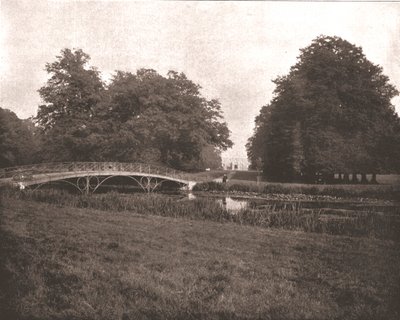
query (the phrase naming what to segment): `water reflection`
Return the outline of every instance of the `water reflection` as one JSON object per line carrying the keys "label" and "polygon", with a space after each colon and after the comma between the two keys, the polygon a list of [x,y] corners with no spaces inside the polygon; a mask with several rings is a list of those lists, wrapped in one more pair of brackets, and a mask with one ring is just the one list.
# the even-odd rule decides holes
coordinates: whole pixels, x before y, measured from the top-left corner
{"label": "water reflection", "polygon": [[229,211],[238,211],[242,209],[244,209],[248,207],[248,201],[244,200],[233,199],[230,197],[224,197],[220,199],[217,199],[217,203],[219,203],[225,208]]}
{"label": "water reflection", "polygon": [[193,200],[197,198],[194,194],[190,192],[189,194],[188,192],[188,198],[189,200]]}
{"label": "water reflection", "polygon": [[[215,198],[216,203],[218,203],[223,207],[229,211],[239,211],[239,210],[247,208],[249,205],[249,201],[248,199],[244,200],[234,199],[230,197],[217,197],[219,198]],[[188,198],[189,200],[193,200],[197,198],[197,196],[191,193],[188,193]]]}
{"label": "water reflection", "polygon": [[288,210],[293,211],[303,209],[316,209],[321,210],[321,209],[333,211],[342,210],[349,210],[364,211],[379,210],[383,212],[389,212],[393,211],[398,213],[398,206],[386,205],[379,205],[374,203],[370,204],[345,201],[300,201],[278,200],[250,198],[240,198],[225,196],[217,196],[219,197],[202,195],[196,195],[189,193],[187,199],[191,200],[196,199],[202,199],[206,198],[214,201],[230,212],[236,212],[243,209],[260,210],[274,211],[279,210]]}
{"label": "water reflection", "polygon": [[389,206],[385,207],[385,205],[379,206],[376,204],[370,205],[363,203],[361,207],[360,203],[344,201],[298,201],[278,200],[250,198],[240,198],[225,196],[213,196],[201,194],[196,194],[189,193],[180,200],[208,199],[214,201],[224,208],[228,211],[234,213],[243,209],[260,210],[266,211],[287,210],[294,211],[292,210],[308,209],[329,210],[330,212],[344,210],[370,211],[372,207],[375,211],[379,209],[383,212],[390,212],[394,210],[398,213],[398,207]]}

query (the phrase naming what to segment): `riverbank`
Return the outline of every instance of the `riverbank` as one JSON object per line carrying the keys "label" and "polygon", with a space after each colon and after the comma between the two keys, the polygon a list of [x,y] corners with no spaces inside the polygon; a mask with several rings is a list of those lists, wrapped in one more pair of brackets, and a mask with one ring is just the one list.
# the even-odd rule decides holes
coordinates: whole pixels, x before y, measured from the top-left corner
{"label": "riverbank", "polygon": [[222,223],[138,214],[131,211],[104,211],[74,208],[16,199],[3,199],[1,213],[1,288],[0,307],[8,310],[7,319],[249,319],[398,319],[400,313],[398,302],[400,296],[399,277],[400,257],[399,243],[391,241],[261,228],[230,223]]}
{"label": "riverbank", "polygon": [[268,195],[274,194],[285,195],[288,197],[299,196],[299,195],[341,198],[364,199],[395,200],[400,199],[400,184],[378,185],[322,185],[306,184],[284,183],[271,183],[240,180],[228,180],[227,184],[216,181],[201,182],[196,184],[192,190],[196,192],[223,192],[249,194]]}
{"label": "riverbank", "polygon": [[228,191],[220,190],[212,190],[208,191],[194,191],[193,194],[196,195],[201,196],[222,197],[226,196],[238,198],[254,199],[274,201],[304,202],[330,202],[353,203],[357,202],[361,204],[396,205],[400,206],[400,200],[390,200],[374,198],[365,197],[343,197],[326,195],[320,194],[320,195],[297,193],[292,194],[288,193],[263,193],[250,191],[246,192],[247,191],[226,190]]}
{"label": "riverbank", "polygon": [[207,196],[190,198],[183,194],[168,195],[164,194],[147,194],[140,193],[122,194],[114,192],[101,194],[72,194],[64,190],[50,189],[40,189],[35,191],[27,190],[22,192],[10,190],[9,193],[4,193],[2,198],[13,200],[29,200],[47,203],[62,207],[84,208],[114,212],[129,211],[143,214],[194,220],[207,220],[222,223],[233,223],[268,228],[281,228],[281,229],[340,235],[377,238],[400,241],[400,207],[387,205],[379,206],[375,203],[328,202],[320,201],[309,202],[289,201],[277,201],[262,203],[253,203],[232,212],[222,198]]}

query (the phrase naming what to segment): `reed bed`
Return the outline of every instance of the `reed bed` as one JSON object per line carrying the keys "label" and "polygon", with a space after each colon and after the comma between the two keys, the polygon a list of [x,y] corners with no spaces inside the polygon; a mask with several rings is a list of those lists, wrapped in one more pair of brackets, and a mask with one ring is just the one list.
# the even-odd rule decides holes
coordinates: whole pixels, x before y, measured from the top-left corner
{"label": "reed bed", "polygon": [[222,223],[229,222],[266,228],[276,228],[337,235],[357,236],[396,240],[400,242],[400,215],[384,214],[372,211],[352,211],[338,215],[326,214],[324,210],[318,209],[303,209],[299,203],[295,203],[282,209],[275,206],[270,206],[262,208],[244,208],[238,211],[231,212],[211,198],[199,198],[192,200],[180,199],[176,196],[171,196],[160,194],[134,194],[126,195],[113,192],[104,194],[76,195],[61,190],[43,189],[43,190],[3,193],[4,196],[15,197],[24,200],[32,200],[47,203],[58,206],[93,209],[116,212],[121,211],[132,211],[139,214],[199,220],[208,220]]}

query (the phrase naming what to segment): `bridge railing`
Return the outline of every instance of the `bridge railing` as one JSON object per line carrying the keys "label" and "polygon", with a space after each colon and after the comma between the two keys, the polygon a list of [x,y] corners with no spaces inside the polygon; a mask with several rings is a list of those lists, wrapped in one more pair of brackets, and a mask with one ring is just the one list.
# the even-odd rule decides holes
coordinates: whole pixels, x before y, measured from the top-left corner
{"label": "bridge railing", "polygon": [[184,180],[193,180],[193,176],[188,173],[170,168],[166,167],[149,164],[139,163],[104,162],[58,162],[54,163],[44,163],[5,168],[0,169],[0,179],[8,178],[12,178],[18,175],[29,174],[29,175],[54,173],[61,172],[97,172],[101,171],[106,172],[110,171],[117,172],[135,172],[145,174],[153,174],[166,176]]}

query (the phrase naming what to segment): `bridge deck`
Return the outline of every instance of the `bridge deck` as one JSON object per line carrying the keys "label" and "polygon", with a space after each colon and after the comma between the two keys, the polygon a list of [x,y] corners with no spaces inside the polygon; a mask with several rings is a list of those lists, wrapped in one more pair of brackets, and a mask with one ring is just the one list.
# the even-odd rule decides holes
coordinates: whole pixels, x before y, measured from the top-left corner
{"label": "bridge deck", "polygon": [[13,184],[25,187],[26,186],[41,184],[54,181],[75,178],[99,176],[116,177],[114,176],[146,177],[149,185],[152,178],[153,179],[164,181],[173,181],[187,186],[191,189],[194,185],[195,181],[191,175],[187,173],[169,168],[139,163],[94,162],[73,162],[71,163],[56,163],[31,165],[9,168],[0,169],[0,183],[5,184]]}

